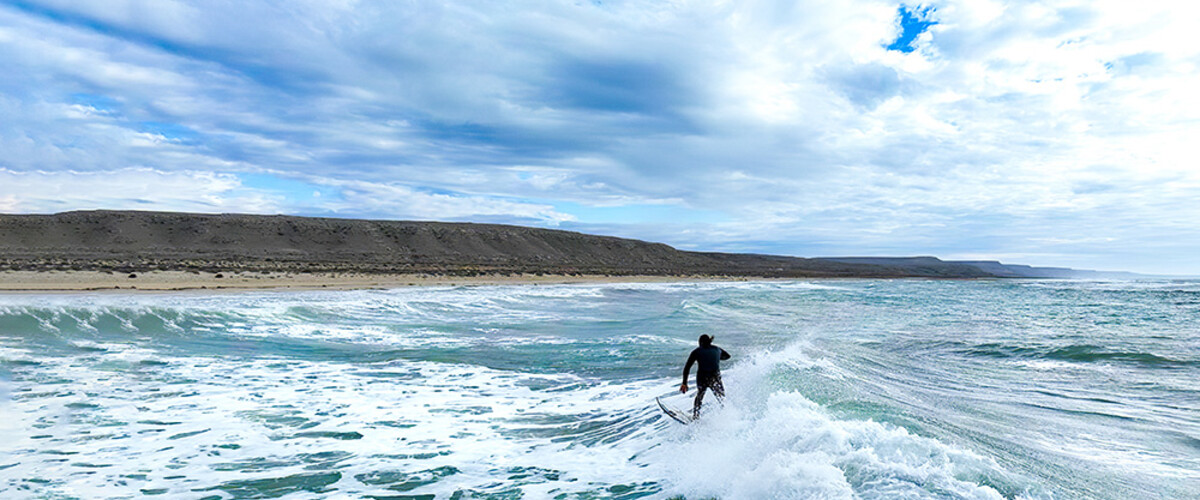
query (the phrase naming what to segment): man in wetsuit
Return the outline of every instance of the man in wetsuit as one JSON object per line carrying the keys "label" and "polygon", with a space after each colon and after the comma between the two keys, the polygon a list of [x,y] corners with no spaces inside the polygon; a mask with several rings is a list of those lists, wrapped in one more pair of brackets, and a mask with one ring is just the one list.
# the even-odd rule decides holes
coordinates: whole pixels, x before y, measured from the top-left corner
{"label": "man in wetsuit", "polygon": [[712,389],[715,396],[720,400],[725,396],[720,374],[720,361],[729,359],[730,355],[722,349],[712,344],[712,338],[708,335],[701,335],[698,340],[700,346],[692,351],[683,370],[683,382],[680,388],[681,393],[686,393],[688,389],[687,381],[693,363],[697,364],[696,384],[698,391],[694,401],[693,415],[695,419],[699,417],[703,398],[707,389]]}

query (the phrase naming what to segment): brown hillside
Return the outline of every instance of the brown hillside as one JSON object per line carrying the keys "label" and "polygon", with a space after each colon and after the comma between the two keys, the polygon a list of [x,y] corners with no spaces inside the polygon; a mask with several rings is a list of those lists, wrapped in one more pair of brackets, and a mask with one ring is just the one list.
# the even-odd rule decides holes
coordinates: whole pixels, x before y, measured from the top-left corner
{"label": "brown hillside", "polygon": [[711,275],[777,277],[977,277],[989,275],[971,266],[944,265],[914,270],[901,267],[763,255],[684,252],[663,244],[557,230],[490,224],[394,221],[224,214],[219,215],[118,211],[84,211],[45,215],[0,215],[0,268],[31,270],[72,269],[128,271],[138,270],[343,271],[374,273],[447,273],[451,274],[514,273],[645,275]]}

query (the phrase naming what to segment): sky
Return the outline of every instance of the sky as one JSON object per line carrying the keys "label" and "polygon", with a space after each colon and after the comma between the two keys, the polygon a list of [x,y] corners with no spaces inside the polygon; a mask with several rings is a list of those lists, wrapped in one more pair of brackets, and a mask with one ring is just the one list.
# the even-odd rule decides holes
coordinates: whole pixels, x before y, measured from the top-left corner
{"label": "sky", "polygon": [[1200,276],[1200,3],[1153,1],[938,1],[918,4],[883,1],[632,1],[380,2],[364,1],[0,0],[0,213],[47,213],[94,208],[508,223],[645,239],[687,250],[769,253],[800,256],[917,255]]}

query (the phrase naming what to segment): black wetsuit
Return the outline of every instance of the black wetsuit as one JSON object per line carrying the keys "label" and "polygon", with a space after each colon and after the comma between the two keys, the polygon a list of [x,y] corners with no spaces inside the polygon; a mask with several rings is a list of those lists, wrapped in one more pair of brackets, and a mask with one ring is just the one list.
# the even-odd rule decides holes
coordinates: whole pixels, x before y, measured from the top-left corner
{"label": "black wetsuit", "polygon": [[694,401],[694,416],[698,417],[704,396],[707,389],[711,388],[718,398],[724,398],[724,390],[720,374],[720,361],[729,359],[730,355],[722,349],[714,345],[696,347],[691,353],[685,366],[683,374],[685,384],[693,363],[697,364],[697,373],[696,378],[697,394]]}

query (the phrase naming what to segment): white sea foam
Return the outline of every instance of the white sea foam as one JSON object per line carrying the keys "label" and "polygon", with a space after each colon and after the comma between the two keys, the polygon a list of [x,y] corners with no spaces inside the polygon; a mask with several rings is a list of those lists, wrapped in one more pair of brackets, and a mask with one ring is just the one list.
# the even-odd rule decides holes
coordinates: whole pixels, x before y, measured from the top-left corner
{"label": "white sea foam", "polygon": [[[521,483],[522,492],[532,498],[624,485],[652,484],[659,497],[681,494],[730,498],[771,498],[932,497],[931,488],[968,498],[996,498],[995,491],[955,477],[996,467],[979,458],[895,427],[868,421],[839,421],[798,393],[774,388],[768,378],[778,368],[836,371],[827,359],[809,359],[802,344],[743,363],[726,375],[732,397],[724,408],[715,407],[696,425],[685,429],[661,418],[648,397],[672,391],[674,379],[614,383],[563,375],[542,375],[493,370],[470,365],[404,361],[350,365],[266,356],[252,358],[172,357],[126,343],[75,339],[72,344],[89,352],[82,355],[43,359],[25,373],[27,391],[15,401],[17,427],[37,430],[16,441],[20,463],[0,472],[7,485],[32,477],[49,480],[42,492],[102,498],[120,496],[130,487],[179,495],[237,480],[267,479],[305,472],[322,455],[346,472],[332,487],[347,495],[387,493],[355,478],[365,473],[453,467],[453,478],[425,485],[418,492],[448,496],[462,488],[484,490],[520,470],[558,479]],[[340,326],[279,320],[291,305],[258,302],[237,312],[253,320],[224,322],[227,334],[252,338],[299,338],[447,348],[476,342],[469,337],[428,330],[397,333],[378,325]],[[551,336],[498,335],[493,330],[486,341],[496,345],[568,345],[570,340]],[[634,334],[624,340],[637,344],[678,343],[676,339]],[[339,309],[364,307],[357,297],[334,305]],[[610,348],[615,359],[625,354]]]}
{"label": "white sea foam", "polygon": [[830,368],[826,361],[809,359],[798,345],[777,352],[762,355],[725,374],[729,397],[724,405],[708,404],[705,416],[691,427],[677,429],[670,441],[646,454],[656,473],[667,479],[671,490],[696,498],[716,497],[725,499],[796,498],[941,498],[947,495],[958,498],[989,499],[1004,498],[994,489],[966,478],[1005,475],[1003,469],[995,462],[965,450],[913,434],[893,425],[867,420],[840,420],[796,391],[770,389],[769,377],[781,367],[822,370]]}
{"label": "white sea foam", "polygon": [[[186,494],[193,488],[215,485],[225,481],[276,477],[312,466],[296,457],[330,452],[347,454],[342,463],[352,471],[411,470],[415,462],[429,469],[448,465],[460,471],[452,483],[431,485],[426,490],[447,495],[466,486],[486,487],[514,467],[543,468],[579,481],[605,481],[637,472],[620,457],[555,439],[564,424],[653,417],[643,399],[652,383],[617,385],[589,382],[573,376],[519,374],[470,366],[415,362],[398,362],[348,369],[344,365],[265,359],[242,363],[216,359],[171,359],[161,373],[148,378],[136,371],[95,371],[102,362],[139,360],[132,349],[106,345],[94,364],[80,358],[47,360],[36,371],[70,380],[70,393],[19,399],[14,406],[17,428],[38,429],[36,434],[23,434],[12,447],[27,453],[16,466],[0,471],[0,479],[9,484],[28,477],[51,480],[45,491],[97,498],[122,496],[132,481],[139,489],[165,490],[172,495]],[[343,494],[369,493],[371,489],[347,475],[336,485]],[[640,424],[632,435],[613,435],[615,442],[648,432]],[[54,390],[54,386],[30,385],[31,395]],[[290,463],[271,469],[253,466],[261,461]],[[33,450],[43,450],[66,460],[48,461]],[[167,372],[186,374],[186,379],[169,376]],[[555,487],[534,485],[530,491]],[[637,416],[623,415],[641,407]]]}
{"label": "white sea foam", "polygon": [[[2,496],[126,497],[143,489],[172,498],[231,493],[208,489],[241,481],[326,474],[328,492],[296,490],[286,498],[411,494],[455,494],[606,497],[632,491],[652,498],[971,498],[1076,496],[1119,498],[1161,483],[1164,498],[1195,490],[1195,367],[1184,363],[1159,365],[1118,359],[1079,361],[967,352],[960,346],[1001,344],[1019,337],[1021,349],[1052,350],[1062,334],[1096,338],[1086,345],[1164,338],[1132,352],[1193,352],[1195,342],[1175,340],[1178,323],[1113,327],[1093,319],[1124,309],[1098,300],[1077,307],[1070,294],[1093,287],[1056,284],[1052,314],[1042,314],[1029,300],[1046,294],[1017,283],[845,282],[828,287],[801,282],[605,284],[226,294],[11,296],[0,307],[0,433],[0,476]],[[661,417],[652,398],[677,391],[679,365],[699,333],[714,333],[736,358],[726,366],[727,404],[706,404],[706,416],[688,428]],[[1151,305],[1179,312],[1171,296]],[[1163,294],[1136,294],[1137,300],[1158,301]],[[672,395],[672,405],[686,406],[686,397]]]}
{"label": "white sea foam", "polygon": [[687,437],[657,451],[665,462],[672,457],[684,457],[668,476],[679,479],[675,487],[691,496],[715,496],[728,499],[787,498],[937,498],[940,491],[962,498],[998,499],[1003,497],[994,489],[957,478],[985,471],[994,472],[998,466],[978,456],[908,432],[903,429],[871,421],[842,421],[831,418],[823,409],[797,393],[773,393],[762,409],[748,410],[734,398],[723,408],[708,414]]}

